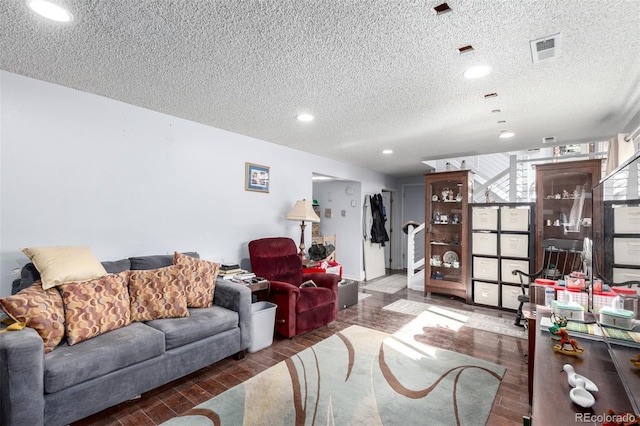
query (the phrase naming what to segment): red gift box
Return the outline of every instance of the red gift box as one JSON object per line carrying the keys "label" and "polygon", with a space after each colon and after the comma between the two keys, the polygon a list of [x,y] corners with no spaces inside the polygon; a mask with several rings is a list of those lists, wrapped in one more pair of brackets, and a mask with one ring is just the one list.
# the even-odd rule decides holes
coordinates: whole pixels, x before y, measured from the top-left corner
{"label": "red gift box", "polygon": [[339,275],[342,279],[342,265],[334,261],[330,261],[328,262],[324,261],[320,263],[315,267],[309,268],[303,268],[303,273],[331,273]]}

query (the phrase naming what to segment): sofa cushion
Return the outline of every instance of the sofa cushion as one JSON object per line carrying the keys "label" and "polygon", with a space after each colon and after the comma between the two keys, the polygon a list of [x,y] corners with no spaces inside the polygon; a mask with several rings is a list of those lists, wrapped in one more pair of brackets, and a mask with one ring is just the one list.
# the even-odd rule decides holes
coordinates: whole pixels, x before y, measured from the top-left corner
{"label": "sofa cushion", "polygon": [[106,270],[93,254],[88,246],[52,246],[50,247],[42,247],[22,248],[23,253],[33,262],[40,274],[42,282],[43,289],[47,289],[61,284],[67,282],[88,280],[100,277],[107,274]]}
{"label": "sofa cushion", "polygon": [[115,274],[126,271],[131,269],[131,262],[127,257],[126,259],[122,259],[115,261],[105,261],[101,262],[106,271],[111,274]]}
{"label": "sofa cushion", "polygon": [[130,305],[128,289],[129,270],[116,274],[112,274],[90,281],[66,283],[59,287],[65,310],[65,325],[68,345],[72,345],[109,331],[128,325],[130,321]]}
{"label": "sofa cushion", "polygon": [[215,335],[224,331],[238,327],[239,321],[239,317],[237,312],[233,311],[215,305],[208,308],[189,308],[189,317],[183,318],[159,319],[144,323],[164,333],[166,342],[166,350],[168,350]]}
{"label": "sofa cushion", "polygon": [[204,260],[175,252],[173,262],[175,265],[186,265],[185,272],[187,276],[186,293],[188,307],[201,308],[211,307],[213,299],[215,286],[215,281],[219,271],[220,264]]}
{"label": "sofa cushion", "polygon": [[72,346],[64,343],[51,353],[45,355],[44,368],[44,379],[45,393],[53,393],[71,386],[109,373],[163,354],[165,345],[163,334],[157,330],[140,323],[133,323],[127,326],[100,335]]}
{"label": "sofa cushion", "polygon": [[129,278],[129,292],[132,321],[146,321],[163,318],[185,317],[189,315],[185,290],[186,286],[186,276],[184,272],[185,265],[172,265],[163,268],[148,270],[131,270]]}
{"label": "sofa cushion", "polygon": [[[16,294],[17,292],[34,284],[34,282],[40,280],[40,274],[35,266],[31,261],[30,263],[25,264],[21,270],[21,276],[12,282],[12,294]],[[101,262],[107,273],[111,274],[118,273],[131,269],[131,261],[127,258],[115,261],[105,261]]]}
{"label": "sofa cushion", "polygon": [[29,261],[21,270],[21,274],[20,278],[15,280],[12,287],[12,294],[15,294],[21,290],[29,287],[35,283],[35,282],[40,280],[40,275],[37,269],[33,263]]}
{"label": "sofa cushion", "polygon": [[[130,257],[131,266],[131,270],[141,270],[156,269],[166,267],[172,265],[173,261],[174,255],[150,255],[148,256],[144,256]],[[187,255],[192,257],[199,258],[199,254],[196,252],[184,252],[183,254]]]}
{"label": "sofa cushion", "polygon": [[57,289],[53,288],[44,290],[39,280],[35,284],[12,295],[0,300],[0,304],[5,312],[15,321],[20,322],[24,322],[29,327],[34,329],[41,337],[44,343],[44,354],[49,353],[58,346],[63,339],[65,332],[63,301]]}
{"label": "sofa cushion", "polygon": [[333,291],[331,289],[320,287],[308,287],[300,289],[300,294],[296,308],[296,312],[299,313],[305,312],[334,302],[335,298]]}

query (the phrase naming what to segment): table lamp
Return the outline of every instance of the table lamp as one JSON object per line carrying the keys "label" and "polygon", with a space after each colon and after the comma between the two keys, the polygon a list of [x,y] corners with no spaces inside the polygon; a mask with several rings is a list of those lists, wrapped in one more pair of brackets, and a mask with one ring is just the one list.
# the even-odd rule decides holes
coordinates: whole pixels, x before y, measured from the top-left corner
{"label": "table lamp", "polygon": [[290,211],[286,216],[286,220],[301,221],[301,236],[299,248],[300,250],[298,254],[301,259],[305,260],[306,256],[305,254],[304,233],[306,225],[305,226],[305,221],[310,222],[320,222],[319,216],[315,213],[311,202],[304,199],[302,200],[298,200]]}

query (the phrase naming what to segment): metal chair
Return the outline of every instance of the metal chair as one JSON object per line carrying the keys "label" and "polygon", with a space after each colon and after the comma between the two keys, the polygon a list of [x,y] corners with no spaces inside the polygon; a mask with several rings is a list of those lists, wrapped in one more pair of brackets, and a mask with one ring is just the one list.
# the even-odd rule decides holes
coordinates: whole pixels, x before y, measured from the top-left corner
{"label": "metal chair", "polygon": [[523,315],[522,309],[525,303],[529,303],[531,299],[529,292],[530,286],[530,282],[538,278],[544,278],[553,280],[557,280],[573,271],[583,269],[582,259],[583,241],[579,240],[553,239],[547,239],[542,242],[544,253],[541,269],[534,273],[525,272],[520,270],[513,270],[512,275],[519,275],[520,285],[522,293],[518,297],[519,306],[518,307],[514,324],[518,326],[526,327],[526,323],[522,323]]}

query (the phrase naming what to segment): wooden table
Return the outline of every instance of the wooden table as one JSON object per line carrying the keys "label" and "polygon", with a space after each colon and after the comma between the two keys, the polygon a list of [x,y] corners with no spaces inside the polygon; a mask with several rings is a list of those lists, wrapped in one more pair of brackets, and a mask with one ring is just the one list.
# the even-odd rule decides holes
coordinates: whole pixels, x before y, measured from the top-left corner
{"label": "wooden table", "polygon": [[[533,344],[533,352],[529,357],[529,364],[533,372],[532,394],[532,424],[541,426],[589,423],[588,417],[605,415],[610,409],[617,413],[633,412],[633,408],[607,346],[606,342],[578,337],[578,342],[585,350],[581,358],[555,353],[552,348],[555,342],[548,331],[542,331],[537,320],[543,316],[550,316],[550,309],[537,305],[535,309],[536,314],[532,321],[535,340]],[[595,405],[589,408],[583,408],[573,403],[569,397],[569,393],[572,388],[568,383],[566,374],[562,370],[564,364],[571,364],[578,374],[582,374],[592,380],[600,388],[594,395],[596,400]],[[529,308],[530,314],[534,310]]]}
{"label": "wooden table", "polygon": [[251,292],[253,293],[266,290],[266,294],[268,295],[270,290],[270,281],[266,280],[255,281],[242,281],[231,279],[229,280],[223,280],[226,281],[231,282],[235,284],[242,285],[250,289]]}
{"label": "wooden table", "polygon": [[528,388],[529,404],[532,405],[533,393],[533,383],[534,373],[535,355],[536,333],[537,332],[536,323],[536,306],[533,304],[528,304],[523,307],[523,316],[527,322],[528,342],[528,356],[527,360],[528,374]]}

